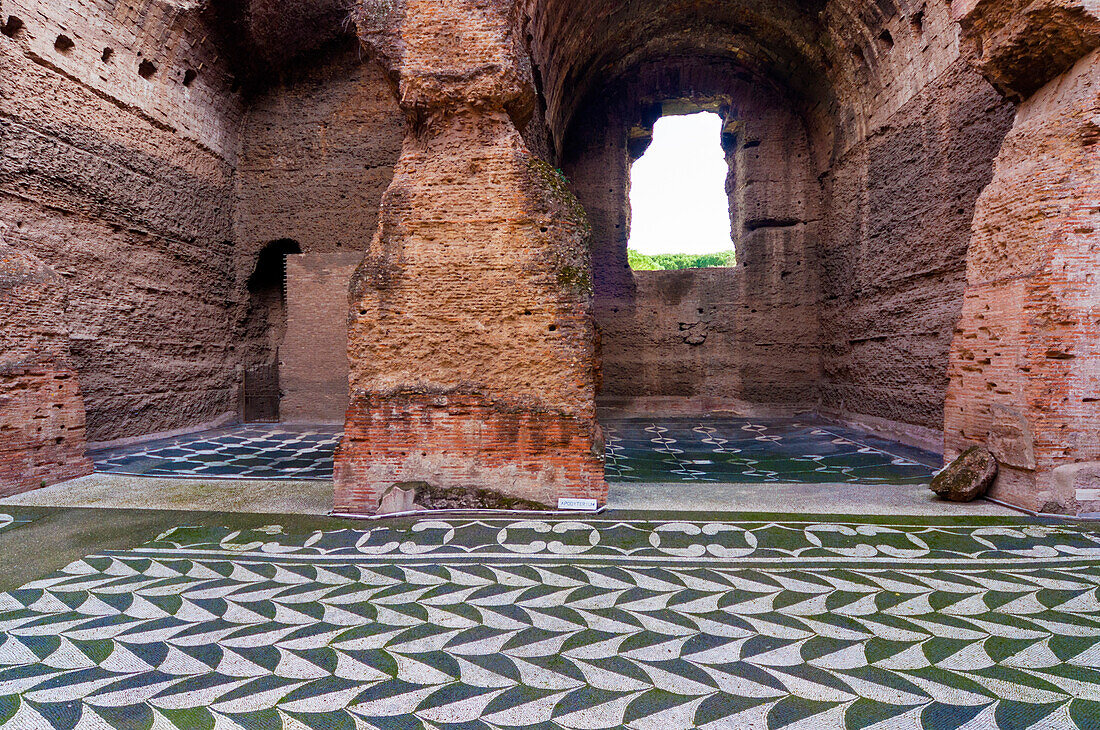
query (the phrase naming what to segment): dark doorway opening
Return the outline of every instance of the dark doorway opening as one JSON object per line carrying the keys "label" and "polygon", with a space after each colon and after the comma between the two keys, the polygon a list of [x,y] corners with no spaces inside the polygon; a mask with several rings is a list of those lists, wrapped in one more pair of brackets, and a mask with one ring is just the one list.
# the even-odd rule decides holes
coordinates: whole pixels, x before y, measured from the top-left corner
{"label": "dark doorway opening", "polygon": [[259,253],[255,267],[247,282],[249,308],[245,324],[247,340],[255,343],[244,372],[242,386],[242,419],[246,422],[278,422],[281,393],[279,381],[279,347],[285,335],[287,323],[285,283],[287,255],[301,253],[300,244],[290,239],[280,239],[267,244]]}

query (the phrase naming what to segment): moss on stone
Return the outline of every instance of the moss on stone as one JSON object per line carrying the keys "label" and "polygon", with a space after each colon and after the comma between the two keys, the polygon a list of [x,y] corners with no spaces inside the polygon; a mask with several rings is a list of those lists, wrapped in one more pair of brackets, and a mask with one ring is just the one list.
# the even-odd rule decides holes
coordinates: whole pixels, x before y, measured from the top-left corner
{"label": "moss on stone", "polygon": [[591,293],[593,289],[589,267],[580,267],[567,265],[559,268],[558,273],[558,282],[563,286],[587,293]]}
{"label": "moss on stone", "polygon": [[997,473],[997,462],[988,450],[980,446],[972,446],[966,450],[946,468],[932,479],[930,487],[933,492],[951,501],[970,501],[984,495],[991,485]]}
{"label": "moss on stone", "polygon": [[529,171],[542,183],[542,188],[552,194],[553,199],[565,212],[569,222],[581,226],[586,237],[590,235],[591,231],[586,212],[579,201],[570,189],[568,180],[562,172],[537,157],[531,156],[528,160]]}

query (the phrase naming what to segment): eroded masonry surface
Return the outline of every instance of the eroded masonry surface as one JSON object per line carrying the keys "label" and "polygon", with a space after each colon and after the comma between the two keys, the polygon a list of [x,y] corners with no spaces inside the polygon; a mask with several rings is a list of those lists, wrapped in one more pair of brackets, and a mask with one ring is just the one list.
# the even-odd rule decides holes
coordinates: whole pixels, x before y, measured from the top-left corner
{"label": "eroded masonry surface", "polygon": [[[607,501],[605,434],[598,416],[776,418],[812,413],[952,458],[972,444],[988,447],[1002,466],[991,494],[1026,510],[1083,515],[1100,508],[1100,381],[1097,322],[1100,18],[1093,3],[1072,0],[920,0],[691,0],[452,0],[305,0],[2,0],[0,7],[0,345],[0,495],[20,492],[87,473],[89,452],[243,423],[328,424],[343,433],[333,458],[334,508],[369,515],[398,483],[507,492],[510,498],[553,504],[563,497]],[[632,271],[627,264],[629,166],[646,151],[659,117],[703,111],[720,115],[735,266],[685,271]]]}

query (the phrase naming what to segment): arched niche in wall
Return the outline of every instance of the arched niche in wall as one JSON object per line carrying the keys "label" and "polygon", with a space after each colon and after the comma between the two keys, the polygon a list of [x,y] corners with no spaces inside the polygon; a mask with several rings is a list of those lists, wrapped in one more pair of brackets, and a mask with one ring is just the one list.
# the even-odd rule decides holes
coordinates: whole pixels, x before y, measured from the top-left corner
{"label": "arched niche in wall", "polygon": [[[576,112],[566,135],[562,166],[587,213],[592,227],[594,311],[603,339],[601,405],[613,409],[662,413],[733,408],[746,401],[785,408],[812,404],[819,371],[817,266],[814,254],[820,192],[812,167],[808,135],[797,99],[730,62],[711,58],[677,58],[645,62],[609,82]],[[631,165],[647,151],[659,118],[710,111],[721,116],[720,138],[728,169],[725,185],[737,266],[665,271],[632,271],[626,249],[633,224],[629,201]]]}

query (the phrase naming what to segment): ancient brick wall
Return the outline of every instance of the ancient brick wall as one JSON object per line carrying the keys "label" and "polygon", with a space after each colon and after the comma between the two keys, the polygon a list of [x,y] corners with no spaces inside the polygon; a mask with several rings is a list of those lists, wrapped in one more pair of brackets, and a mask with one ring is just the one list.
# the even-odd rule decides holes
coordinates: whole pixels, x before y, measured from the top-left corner
{"label": "ancient brick wall", "polygon": [[348,405],[348,382],[347,337],[348,291],[350,280],[363,255],[358,250],[329,253],[306,253],[287,257],[286,274],[287,330],[279,351],[280,386],[283,394],[280,415],[281,421],[304,423],[343,423]]}
{"label": "ancient brick wall", "polygon": [[1094,512],[1100,504],[1100,368],[1100,333],[1097,329],[1100,203],[1100,96],[1096,83],[1100,70],[1100,14],[1080,2],[1038,2],[1025,13],[1010,13],[1012,3],[966,2],[956,3],[969,47],[968,58],[1007,92],[1023,100],[998,156],[993,179],[979,199],[968,254],[967,279],[962,315],[952,348],[944,437],[949,457],[975,443],[989,446],[1002,465],[991,494],[1024,508],[1054,512]]}
{"label": "ancient brick wall", "polygon": [[89,473],[92,465],[85,455],[84,409],[76,376],[69,361],[67,330],[65,322],[65,285],[61,278],[33,256],[6,245],[1,237],[8,225],[0,223],[0,498]]}
{"label": "ancient brick wall", "polygon": [[72,359],[87,408],[88,439],[99,441],[199,424],[237,409],[240,372],[234,343],[247,273],[237,271],[232,242],[232,178],[242,106],[216,42],[218,30],[200,10],[172,3],[86,2],[75,4],[4,0],[5,33],[0,38],[0,138],[0,219],[13,223],[7,242],[38,257],[64,279],[69,293],[68,323],[72,341]]}

